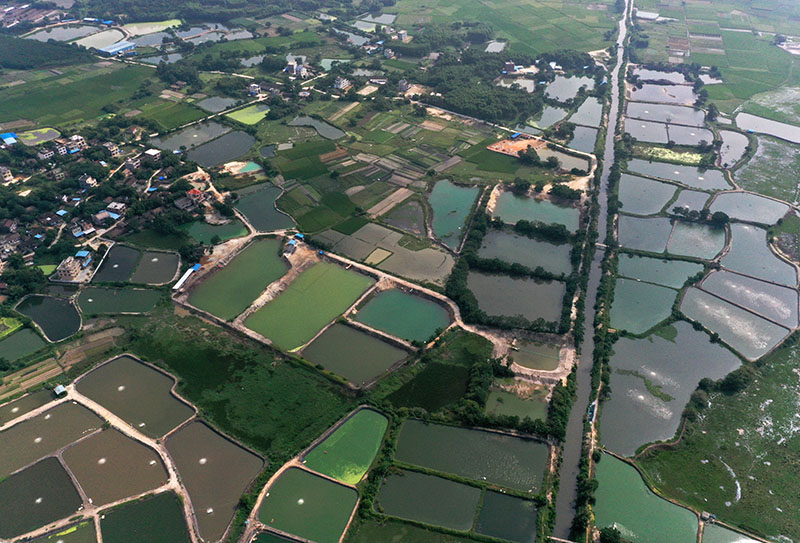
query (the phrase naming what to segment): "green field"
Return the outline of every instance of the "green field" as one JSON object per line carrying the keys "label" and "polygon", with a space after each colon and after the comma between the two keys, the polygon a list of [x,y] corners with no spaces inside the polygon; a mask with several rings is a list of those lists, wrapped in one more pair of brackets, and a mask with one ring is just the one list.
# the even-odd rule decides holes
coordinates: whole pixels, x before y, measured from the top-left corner
{"label": "green field", "polygon": [[190,293],[189,303],[224,320],[231,320],[247,308],[268,285],[286,273],[288,266],[279,254],[282,244],[280,240],[271,238],[256,240],[225,266],[206,279]]}
{"label": "green field", "polygon": [[115,64],[107,67],[94,67],[87,71],[75,69],[65,70],[62,76],[48,77],[29,83],[2,90],[4,96],[0,103],[0,122],[21,119],[26,119],[49,125],[59,125],[90,120],[103,114],[102,108],[117,101],[129,99],[142,82],[153,74],[153,70],[139,66],[123,66]]}
{"label": "green field", "polygon": [[362,479],[378,452],[388,425],[388,420],[384,415],[370,409],[362,409],[348,419],[330,435],[310,451],[304,458],[304,463],[308,468],[346,483],[355,485]]}
{"label": "green field", "polygon": [[255,104],[239,110],[226,114],[227,117],[241,123],[248,125],[254,125],[264,119],[269,112],[269,107],[264,104]]}
{"label": "green field", "polygon": [[139,107],[142,112],[136,118],[143,118],[152,120],[158,123],[163,130],[170,130],[196,120],[203,118],[207,114],[199,109],[183,103],[162,100],[158,100]]}
{"label": "green field", "polygon": [[370,277],[346,270],[338,265],[326,262],[319,262],[299,275],[280,295],[245,319],[245,326],[270,339],[281,348],[291,350],[301,346],[314,337],[320,329],[347,309],[375,281]]}

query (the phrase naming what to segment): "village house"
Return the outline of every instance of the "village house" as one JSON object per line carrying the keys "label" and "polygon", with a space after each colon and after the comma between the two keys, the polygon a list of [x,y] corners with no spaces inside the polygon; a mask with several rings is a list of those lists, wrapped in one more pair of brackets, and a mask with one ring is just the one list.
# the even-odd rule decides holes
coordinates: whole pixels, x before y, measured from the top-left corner
{"label": "village house", "polygon": [[92,177],[85,173],[79,177],[78,181],[81,189],[84,190],[98,186],[97,185],[97,181]]}
{"label": "village house", "polygon": [[37,156],[39,160],[48,160],[54,157],[55,153],[52,149],[42,149],[44,150],[37,152]]}
{"label": "village house", "polygon": [[155,162],[156,162],[160,161],[161,157],[161,151],[157,149],[152,148],[147,150],[144,153],[145,157],[150,159]]}
{"label": "village house", "polygon": [[111,142],[106,142],[101,145],[104,147],[111,157],[116,157],[122,154],[121,150],[119,148],[115,143]]}
{"label": "village house", "polygon": [[10,169],[9,168],[4,166],[0,166],[0,179],[4,182],[10,182],[14,180],[14,176]]}
{"label": "village house", "polygon": [[137,169],[141,166],[141,161],[139,157],[131,157],[126,160],[125,165],[126,169],[130,170]]}
{"label": "village house", "polygon": [[338,90],[345,91],[352,87],[352,83],[348,79],[340,77],[337,77],[334,82],[334,88]]}

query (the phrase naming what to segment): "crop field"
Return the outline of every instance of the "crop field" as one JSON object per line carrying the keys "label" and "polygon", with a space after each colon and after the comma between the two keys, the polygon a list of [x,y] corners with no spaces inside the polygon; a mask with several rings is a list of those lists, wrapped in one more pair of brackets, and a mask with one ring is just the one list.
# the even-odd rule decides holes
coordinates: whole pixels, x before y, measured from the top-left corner
{"label": "crop field", "polygon": [[278,252],[281,247],[281,240],[269,238],[255,241],[225,266],[206,279],[192,291],[189,300],[191,304],[224,320],[233,319],[248,307],[268,285],[285,274],[289,267]]}
{"label": "crop field", "polygon": [[136,117],[153,120],[158,123],[163,130],[170,130],[201,118],[205,116],[205,113],[199,109],[183,103],[163,100],[158,99],[145,104],[136,108],[143,112]]}
{"label": "crop field", "polygon": [[333,319],[344,312],[374,281],[370,277],[346,270],[335,264],[321,261],[302,273],[277,297],[244,320],[246,326],[270,339],[282,348],[291,350],[305,344],[322,328]]}
{"label": "crop field", "polygon": [[796,408],[797,396],[800,392],[796,372],[800,357],[800,350],[791,339],[786,345],[767,356],[758,367],[754,380],[742,391],[733,395],[714,393],[709,397],[710,407],[703,411],[697,421],[689,423],[680,445],[670,449],[657,451],[642,458],[639,463],[653,484],[668,495],[699,509],[715,511],[721,520],[768,538],[788,537],[794,539],[800,537],[800,518],[786,512],[799,510],[800,502],[791,478],[786,476],[800,460],[800,454],[791,444],[797,441]]}
{"label": "crop field", "polygon": [[102,114],[102,107],[117,101],[129,99],[142,82],[154,73],[151,69],[138,66],[121,66],[116,64],[108,67],[70,70],[61,76],[39,80],[35,85],[30,84],[20,85],[3,90],[4,98],[0,104],[0,121],[8,121],[22,118],[33,120],[41,124],[62,125],[90,120]]}
{"label": "crop field", "polygon": [[237,110],[226,115],[229,118],[246,125],[254,125],[264,119],[269,112],[270,109],[268,105],[264,104],[256,104],[242,109]]}
{"label": "crop field", "polygon": [[346,420],[342,425],[305,455],[304,463],[308,468],[348,484],[356,484],[362,479],[378,452],[388,425],[388,419],[382,414],[370,409],[362,409]]}
{"label": "crop field", "polygon": [[607,47],[611,43],[603,39],[604,32],[614,27],[613,3],[580,1],[572,2],[557,0],[539,1],[527,0],[510,5],[482,3],[476,0],[461,2],[457,5],[444,1],[403,0],[385,11],[399,14],[397,26],[410,29],[418,23],[447,23],[457,20],[488,23],[496,30],[497,37],[509,40],[509,51],[533,55],[559,48],[561,43],[569,43],[571,48],[582,51],[590,51]]}

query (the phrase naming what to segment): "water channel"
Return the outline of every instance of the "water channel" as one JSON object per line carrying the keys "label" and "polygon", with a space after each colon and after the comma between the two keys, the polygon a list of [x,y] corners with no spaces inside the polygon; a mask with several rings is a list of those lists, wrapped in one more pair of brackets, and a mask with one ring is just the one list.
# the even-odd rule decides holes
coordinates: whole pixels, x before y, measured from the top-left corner
{"label": "water channel", "polygon": [[[577,374],[577,396],[571,411],[564,443],[560,476],[560,489],[557,495],[554,537],[569,539],[574,511],[574,502],[577,495],[577,480],[583,440],[583,417],[588,408],[591,390],[591,374],[594,344],[593,337],[594,306],[602,273],[601,266],[604,251],[603,247],[597,247],[591,267],[585,302],[586,312],[584,323],[584,341]],[[611,74],[611,86],[612,96],[603,159],[603,168],[600,185],[599,202],[598,231],[602,237],[606,233],[607,218],[608,178],[614,159],[614,132],[618,122],[620,102],[619,78],[624,56],[624,44],[627,33],[626,21],[632,2],[627,0],[625,15],[619,22],[618,46],[616,63]]]}

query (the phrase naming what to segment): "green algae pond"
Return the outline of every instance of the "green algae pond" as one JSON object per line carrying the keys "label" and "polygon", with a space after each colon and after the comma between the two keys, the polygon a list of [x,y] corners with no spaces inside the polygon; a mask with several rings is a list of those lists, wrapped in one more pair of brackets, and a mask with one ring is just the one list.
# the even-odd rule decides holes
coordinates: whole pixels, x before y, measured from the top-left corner
{"label": "green algae pond", "polygon": [[321,334],[303,350],[303,357],[312,363],[317,364],[357,385],[362,386],[368,383],[408,357],[407,352],[378,338],[346,324],[334,323]]}
{"label": "green algae pond", "polygon": [[548,458],[548,446],[542,442],[493,432],[435,424],[428,424],[418,420],[410,419],[403,424],[399,436],[395,457],[397,461],[487,482],[525,492],[539,492]]}
{"label": "green algae pond", "polygon": [[72,525],[66,528],[62,528],[54,532],[32,540],[31,543],[96,543],[96,532],[94,524],[91,520]]}
{"label": "green algae pond", "polygon": [[54,399],[53,394],[49,391],[44,389],[26,395],[7,403],[0,405],[0,427],[8,422],[40,407],[45,405]]}
{"label": "green algae pond", "polygon": [[157,251],[145,251],[142,255],[134,272],[129,281],[135,283],[157,285],[168,283],[174,278],[178,270],[179,264],[179,257],[177,253]]}
{"label": "green algae pond", "polygon": [[540,396],[529,398],[523,398],[515,393],[504,390],[492,389],[489,393],[486,403],[485,412],[496,415],[513,416],[517,416],[521,420],[527,417],[533,420],[545,420],[547,416],[548,406],[549,405],[545,398],[546,392]]}
{"label": "green algae pond", "polygon": [[160,298],[160,294],[157,290],[139,289],[126,289],[99,287],[88,287],[80,292],[77,298],[77,302],[82,312],[87,315],[130,313],[146,313],[152,311]]}
{"label": "green algae pond", "polygon": [[427,474],[404,470],[399,472],[394,472],[386,477],[380,487],[376,500],[376,508],[388,515],[460,531],[467,531],[471,529],[481,495],[481,488],[475,487]]}
{"label": "green algae pond", "polygon": [[194,409],[174,396],[171,391],[174,384],[173,378],[129,356],[121,356],[93,370],[78,380],[76,384],[77,391],[103,406],[149,437],[159,438],[192,416]]}
{"label": "green algae pond", "polygon": [[168,437],[166,444],[167,449],[173,460],[190,497],[197,521],[200,534],[206,541],[217,541],[222,537],[233,518],[241,496],[263,468],[264,460],[240,446],[202,422],[194,421]]}
{"label": "green algae pond", "polygon": [[480,191],[480,187],[457,185],[448,180],[443,180],[436,183],[428,197],[433,213],[432,225],[434,234],[446,245],[452,249],[458,249],[465,229],[465,224]]}
{"label": "green algae pond", "polygon": [[698,522],[696,516],[691,512],[658,497],[648,489],[638,472],[631,466],[611,456],[606,454],[596,466],[596,478],[599,484],[595,493],[596,501],[594,509],[597,528],[612,526],[617,528],[624,539],[637,543],[695,543],[697,538]]}
{"label": "green algae pond", "polygon": [[0,478],[16,471],[44,456],[50,455],[81,437],[101,428],[103,421],[92,412],[76,403],[65,402],[32,418],[15,425],[0,433]]}
{"label": "green algae pond", "polygon": [[567,243],[557,244],[537,240],[508,231],[491,229],[483,239],[478,255],[480,258],[495,259],[511,263],[518,263],[533,269],[540,266],[551,273],[569,275],[572,270],[571,254],[572,245]]}
{"label": "green algae pond", "polygon": [[538,511],[534,502],[494,491],[487,491],[484,496],[480,511],[475,524],[475,531],[484,535],[518,543],[535,543],[537,539],[537,521]]}
{"label": "green algae pond", "polygon": [[348,418],[338,428],[312,449],[303,458],[303,463],[310,469],[351,485],[355,485],[363,478],[378,452],[388,425],[388,419],[382,414],[371,409],[360,409]]}
{"label": "green algae pond", "polygon": [[28,532],[75,513],[82,504],[81,499],[69,476],[56,458],[49,457],[5,479],[0,482],[0,517],[3,521],[0,525],[0,538],[12,538]]}
{"label": "green algae pond", "polygon": [[81,317],[71,300],[39,295],[33,295],[27,297],[16,306],[16,310],[32,319],[39,327],[47,338],[52,342],[57,342],[67,338],[78,332],[81,325]]}
{"label": "green algae pond", "polygon": [[113,429],[108,429],[87,438],[66,449],[62,457],[93,505],[101,505],[119,500],[126,497],[140,494],[165,484],[168,479],[168,474],[158,454],[153,450]]}
{"label": "green algae pond", "polygon": [[138,543],[190,543],[190,538],[181,502],[178,496],[171,492],[165,492],[155,496],[124,504],[105,512],[101,516],[100,524],[102,536],[104,543],[130,543],[134,541]]}
{"label": "green algae pond", "polygon": [[446,329],[451,321],[450,316],[446,308],[435,301],[412,294],[399,289],[383,290],[368,300],[366,304],[358,310],[354,317],[357,321],[405,340],[426,342],[431,339],[436,331]]}
{"label": "green algae pond", "polygon": [[18,360],[36,352],[46,346],[47,344],[35,331],[30,328],[23,328],[0,340],[0,356],[11,362]]}
{"label": "green algae pond", "polygon": [[264,525],[298,537],[320,543],[337,543],[344,532],[357,503],[358,497],[356,490],[323,478],[304,470],[292,467],[283,472],[267,491],[258,512],[258,518]]}
{"label": "green algae pond", "polygon": [[515,343],[510,354],[514,362],[524,367],[537,370],[552,371],[558,367],[560,360],[560,347],[558,346],[535,342],[522,340]]}
{"label": "green algae pond", "polygon": [[702,264],[677,260],[670,260],[639,256],[624,253],[619,255],[618,264],[618,275],[628,278],[678,289],[682,287],[690,277],[694,276],[704,269]]}
{"label": "green algae pond", "polygon": [[239,219],[234,219],[227,223],[219,225],[206,223],[205,221],[195,221],[181,226],[180,228],[187,234],[201,244],[212,244],[212,240],[216,237],[222,242],[247,235],[248,231],[244,224]]}
{"label": "green algae pond", "polygon": [[276,208],[275,202],[282,193],[281,189],[269,183],[265,183],[236,191],[240,198],[234,206],[247,218],[247,220],[257,231],[266,232],[285,229],[294,227],[294,222],[290,217]]}
{"label": "green algae pond", "polygon": [[580,213],[577,208],[558,205],[546,200],[541,200],[525,196],[521,196],[509,191],[502,191],[498,197],[492,216],[499,219],[508,224],[516,224],[519,220],[536,221],[548,224],[552,223],[564,225],[571,232],[575,232],[579,226]]}
{"label": "green algae pond", "polygon": [[93,282],[123,282],[129,280],[133,273],[142,255],[140,251],[136,249],[122,245],[116,244],[107,253],[100,266],[93,277]]}
{"label": "green algae pond", "polygon": [[610,313],[610,327],[620,330],[625,330],[633,334],[639,334],[643,333],[671,315],[672,311],[672,306],[679,292],[669,288],[657,285],[624,278],[618,278],[615,285],[614,298]]}
{"label": "green algae pond", "polygon": [[603,403],[599,423],[601,441],[607,449],[624,456],[632,456],[643,444],[672,438],[679,426],[683,410],[701,379],[706,378],[717,380],[739,367],[741,360],[727,349],[711,342],[707,333],[695,330],[688,322],[678,321],[671,325],[660,328],[644,339],[621,338],[614,345],[614,350],[609,363],[611,369],[610,398]]}
{"label": "green algae pond", "polygon": [[245,319],[244,325],[254,331],[270,339],[280,348],[291,350],[303,345],[315,336],[325,325],[348,309],[375,281],[373,278],[328,262],[318,262],[295,278],[289,286],[274,299]]}
{"label": "green algae pond", "polygon": [[251,243],[224,267],[218,270],[192,290],[189,297],[189,303],[224,320],[231,320],[244,311],[261,293],[268,285],[284,275],[289,267],[281,255],[282,247],[282,240],[271,238],[262,238]]}
{"label": "green algae pond", "polygon": [[479,307],[488,315],[513,317],[519,315],[533,322],[540,318],[550,322],[558,322],[561,316],[562,305],[566,287],[565,283],[558,281],[548,281],[525,277],[518,278],[504,275],[470,271],[467,280],[467,286],[477,299]]}

